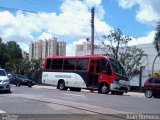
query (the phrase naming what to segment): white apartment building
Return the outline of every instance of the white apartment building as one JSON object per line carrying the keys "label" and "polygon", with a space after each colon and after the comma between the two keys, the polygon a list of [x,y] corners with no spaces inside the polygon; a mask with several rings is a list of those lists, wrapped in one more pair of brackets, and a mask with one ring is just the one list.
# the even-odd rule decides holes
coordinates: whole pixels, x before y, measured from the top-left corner
{"label": "white apartment building", "polygon": [[34,59],[42,59],[40,58],[44,59],[48,56],[63,56],[61,55],[65,56],[66,54],[66,43],[64,42],[58,42],[57,38],[55,37],[51,38],[53,39],[41,40],[35,41],[30,43],[29,48],[29,60]]}
{"label": "white apartment building", "polygon": [[[87,56],[89,51],[90,53],[91,47],[91,41],[86,41],[81,44],[77,44],[76,47],[76,55],[80,54],[78,53],[82,51],[82,55],[84,50],[85,51],[87,52]],[[99,49],[100,47],[98,45],[94,45],[94,49]]]}
{"label": "white apartment building", "polygon": [[[143,58],[147,60],[143,63],[144,65],[145,67],[147,63],[148,64],[149,72],[151,72],[152,66],[154,59],[157,54],[157,53],[156,49],[155,49],[153,44],[151,43],[149,44],[147,44],[135,45],[136,48],[139,48],[143,50],[144,51],[144,55]],[[76,56],[80,56],[91,55],[91,50],[89,49],[90,50],[81,49],[83,45],[81,46],[82,45],[77,45],[76,48],[77,48],[75,54]],[[108,53],[106,52],[110,52],[106,49],[104,48],[96,48],[98,49],[94,49],[94,54],[97,55],[105,55]],[[159,70],[160,68],[160,61],[159,61],[160,59],[157,59],[155,63],[155,70]]]}

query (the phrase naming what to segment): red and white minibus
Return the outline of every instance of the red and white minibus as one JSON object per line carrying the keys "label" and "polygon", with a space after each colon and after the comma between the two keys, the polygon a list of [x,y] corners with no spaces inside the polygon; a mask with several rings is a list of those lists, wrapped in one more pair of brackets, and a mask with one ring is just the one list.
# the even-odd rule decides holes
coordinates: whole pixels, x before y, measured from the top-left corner
{"label": "red and white minibus", "polygon": [[129,90],[129,80],[124,68],[120,62],[108,56],[57,56],[50,56],[45,59],[43,66],[42,83],[57,86],[58,89],[62,90],[66,90],[70,87],[70,90],[79,91],[83,88],[83,89],[98,90],[99,93],[107,94],[111,91],[112,94],[117,94],[121,95]]}

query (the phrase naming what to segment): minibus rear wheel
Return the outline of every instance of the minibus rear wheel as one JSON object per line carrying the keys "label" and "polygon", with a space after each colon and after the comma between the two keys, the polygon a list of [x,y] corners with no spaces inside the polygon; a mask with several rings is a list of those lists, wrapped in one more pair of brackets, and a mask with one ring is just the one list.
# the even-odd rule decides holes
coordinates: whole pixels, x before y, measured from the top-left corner
{"label": "minibus rear wheel", "polygon": [[115,94],[119,95],[123,95],[125,93],[123,92],[118,92]]}
{"label": "minibus rear wheel", "polygon": [[58,88],[61,90],[67,90],[67,87],[65,87],[65,82],[62,80],[61,79],[58,83]]}

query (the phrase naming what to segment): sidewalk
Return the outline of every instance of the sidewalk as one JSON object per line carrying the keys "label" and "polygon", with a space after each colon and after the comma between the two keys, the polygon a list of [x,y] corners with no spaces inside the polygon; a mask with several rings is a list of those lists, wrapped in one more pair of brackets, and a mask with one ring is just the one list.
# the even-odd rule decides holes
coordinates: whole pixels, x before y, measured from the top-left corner
{"label": "sidewalk", "polygon": [[[127,92],[129,93],[124,93],[125,96],[140,97],[146,98],[145,97],[144,93],[134,92]],[[58,89],[54,86],[40,85],[35,85],[34,88],[38,88],[47,89]],[[83,89],[80,91],[87,92],[91,93],[90,90]],[[97,93],[97,91],[94,92]]]}
{"label": "sidewalk", "polygon": [[134,97],[141,97],[145,98],[145,97],[144,93],[134,92],[130,92],[123,94],[126,95]]}

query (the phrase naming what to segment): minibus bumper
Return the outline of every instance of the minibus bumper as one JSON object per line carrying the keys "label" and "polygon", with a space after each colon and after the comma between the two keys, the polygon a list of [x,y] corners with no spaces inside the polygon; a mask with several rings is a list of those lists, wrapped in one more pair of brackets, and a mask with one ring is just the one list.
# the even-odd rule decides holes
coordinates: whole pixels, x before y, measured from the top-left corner
{"label": "minibus bumper", "polygon": [[129,81],[121,80],[117,81],[113,81],[115,82],[111,83],[110,87],[110,91],[115,91],[126,92],[126,93],[130,90],[130,86]]}

